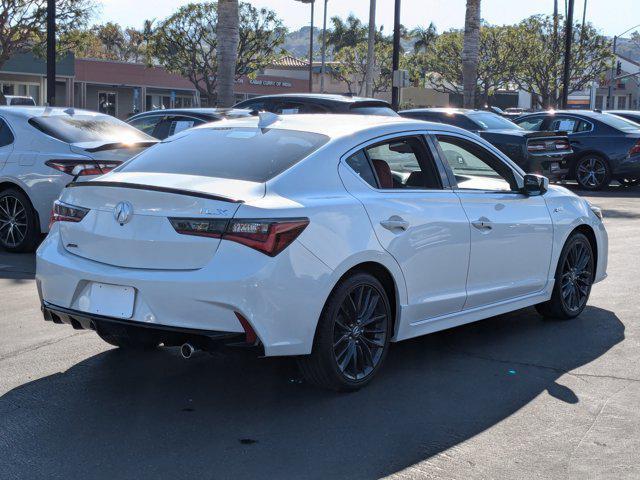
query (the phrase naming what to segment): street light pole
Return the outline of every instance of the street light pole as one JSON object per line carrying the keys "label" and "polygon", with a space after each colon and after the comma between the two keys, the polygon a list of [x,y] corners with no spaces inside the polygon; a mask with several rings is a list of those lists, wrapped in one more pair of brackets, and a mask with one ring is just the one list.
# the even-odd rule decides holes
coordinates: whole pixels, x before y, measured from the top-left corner
{"label": "street light pole", "polygon": [[365,96],[369,97],[373,97],[373,81],[375,57],[375,53],[374,49],[375,45],[375,22],[376,0],[370,0],[370,7],[368,31],[368,37],[367,60],[366,67],[365,90]]}
{"label": "street light pole", "polygon": [[[393,43],[392,70],[394,72],[391,77],[395,76],[395,72],[399,70],[400,40],[400,20],[401,0],[395,0],[394,20]],[[392,107],[395,111],[399,109],[400,93],[400,86],[394,86],[392,81]]]}
{"label": "street light pole", "polygon": [[49,106],[54,106],[56,102],[55,98],[56,76],[56,21],[55,23],[56,11],[55,0],[47,0],[47,83],[46,81],[47,91],[46,100]]}
{"label": "street light pole", "polygon": [[327,4],[328,0],[325,0],[324,3],[323,22],[322,39],[321,64],[320,89],[321,93],[325,93],[325,89],[324,85],[325,79],[326,49],[326,32],[327,10]]}
{"label": "street light pole", "polygon": [[315,0],[296,0],[298,2],[311,5],[311,18],[309,48],[309,71],[308,88],[310,94],[313,89],[313,48],[314,26],[314,10]]}
{"label": "street light pole", "polygon": [[573,22],[574,0],[569,0],[565,31],[565,49],[564,64],[563,77],[562,100],[561,102],[562,108],[567,108],[568,100],[568,96],[570,85],[571,48],[573,39]]}

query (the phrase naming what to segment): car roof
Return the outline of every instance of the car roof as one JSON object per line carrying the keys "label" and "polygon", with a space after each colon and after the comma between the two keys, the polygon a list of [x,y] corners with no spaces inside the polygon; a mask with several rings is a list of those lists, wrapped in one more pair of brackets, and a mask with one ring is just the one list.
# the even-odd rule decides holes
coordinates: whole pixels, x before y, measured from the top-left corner
{"label": "car roof", "polygon": [[221,117],[227,115],[250,115],[251,111],[246,109],[226,108],[174,108],[172,109],[158,109],[141,112],[131,116],[128,120],[145,116],[175,114]]}
{"label": "car roof", "polygon": [[406,113],[419,113],[423,112],[432,113],[443,113],[452,115],[456,114],[469,115],[477,113],[486,113],[490,114],[497,115],[495,112],[484,110],[479,110],[459,108],[437,107],[429,107],[427,108],[418,108],[400,111],[399,114]]}
{"label": "car roof", "polygon": [[[277,115],[273,114],[274,121],[263,128],[274,128],[303,131],[325,135],[333,139],[350,136],[360,132],[373,130],[381,135],[406,130],[432,130],[445,131],[469,134],[466,130],[457,127],[436,122],[429,122],[397,116],[387,116],[344,114],[297,114]],[[254,116],[231,119],[225,119],[219,122],[211,123],[199,126],[188,131],[210,128],[257,128],[260,117]]]}
{"label": "car roof", "polygon": [[252,98],[238,103],[240,104],[249,101],[265,99],[294,99],[301,100],[322,101],[352,104],[353,103],[368,102],[382,104],[389,106],[391,105],[384,100],[380,99],[347,95],[333,94],[307,93],[293,93],[289,94],[280,94],[264,95]]}
{"label": "car roof", "polygon": [[0,106],[0,114],[8,117],[28,119],[35,117],[48,116],[70,116],[75,115],[98,116],[104,116],[105,114],[88,110],[77,109],[69,107],[56,107],[34,106]]}

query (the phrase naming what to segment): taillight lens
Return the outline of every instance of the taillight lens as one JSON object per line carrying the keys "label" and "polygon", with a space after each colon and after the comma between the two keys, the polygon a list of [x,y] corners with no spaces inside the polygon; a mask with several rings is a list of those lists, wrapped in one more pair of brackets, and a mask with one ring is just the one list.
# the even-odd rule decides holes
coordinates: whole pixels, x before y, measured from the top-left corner
{"label": "taillight lens", "polygon": [[567,151],[571,149],[570,143],[564,139],[558,139],[556,140],[535,140],[528,142],[527,147],[528,151],[535,153],[545,151]]}
{"label": "taillight lens", "polygon": [[100,161],[78,160],[70,160],[62,159],[60,160],[49,160],[45,162],[46,165],[59,171],[74,176],[78,176],[101,175],[109,172],[121,164],[123,162],[117,161]]}
{"label": "taillight lens", "polygon": [[276,256],[295,240],[309,224],[309,218],[265,219],[245,219],[217,220],[186,218],[168,218],[177,233],[188,235],[203,236],[222,239],[236,242],[252,248],[270,256]]}
{"label": "taillight lens", "polygon": [[55,201],[52,210],[49,223],[49,227],[50,229],[55,222],[80,222],[90,210],[85,208],[66,204],[59,201]]}
{"label": "taillight lens", "polygon": [[630,149],[629,154],[630,156],[638,154],[640,154],[640,140],[638,140],[634,146]]}

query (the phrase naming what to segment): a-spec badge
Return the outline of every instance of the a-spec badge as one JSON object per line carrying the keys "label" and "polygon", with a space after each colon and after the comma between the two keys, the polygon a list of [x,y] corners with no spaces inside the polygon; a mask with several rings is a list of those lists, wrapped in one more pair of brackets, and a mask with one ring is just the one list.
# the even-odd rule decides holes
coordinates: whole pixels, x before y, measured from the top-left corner
{"label": "a-spec badge", "polygon": [[133,207],[130,202],[123,201],[125,202],[120,202],[115,206],[114,211],[114,217],[117,222],[121,225],[123,225],[129,222],[133,213]]}

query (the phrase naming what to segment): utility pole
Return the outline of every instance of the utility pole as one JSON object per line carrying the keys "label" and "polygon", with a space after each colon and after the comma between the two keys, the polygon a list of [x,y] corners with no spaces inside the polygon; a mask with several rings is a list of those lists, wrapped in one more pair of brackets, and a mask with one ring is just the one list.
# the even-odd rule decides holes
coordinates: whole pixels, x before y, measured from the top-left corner
{"label": "utility pole", "polygon": [[56,23],[55,19],[56,15],[56,11],[55,0],[47,0],[47,80],[46,84],[47,88],[47,93],[46,97],[48,105],[54,106],[56,102],[55,97],[56,75]]}
{"label": "utility pole", "polygon": [[571,48],[573,37],[573,22],[574,0],[568,0],[568,7],[565,31],[565,50],[564,63],[563,78],[562,101],[561,103],[562,107],[566,109],[568,104],[568,96],[570,85]]}
{"label": "utility pole", "polygon": [[321,63],[320,89],[320,93],[325,93],[325,89],[324,85],[325,79],[326,53],[326,32],[327,10],[327,4],[328,0],[325,0],[324,3],[323,23],[322,38]]}
{"label": "utility pole", "polygon": [[[400,20],[401,0],[395,0],[394,20],[393,43],[392,70],[392,76],[395,76],[395,72],[399,70],[400,46]],[[400,95],[400,86],[394,86],[392,81],[392,108],[397,111],[399,109]]]}
{"label": "utility pole", "polygon": [[616,54],[617,42],[617,36],[614,36],[613,41],[613,56],[610,76],[608,89],[607,104],[606,108],[611,109],[615,108],[613,100],[613,85],[615,80],[617,60]]}
{"label": "utility pole", "polygon": [[376,0],[370,0],[369,24],[368,27],[368,43],[367,56],[365,97],[373,97],[373,82],[375,58],[375,30],[376,32],[375,23]]}
{"label": "utility pole", "polygon": [[[311,18],[309,46],[309,67],[308,90],[310,94],[313,90],[313,57],[314,23],[314,10],[315,0],[295,0],[301,3],[310,4],[311,8]],[[326,12],[326,5],[325,10]]]}

